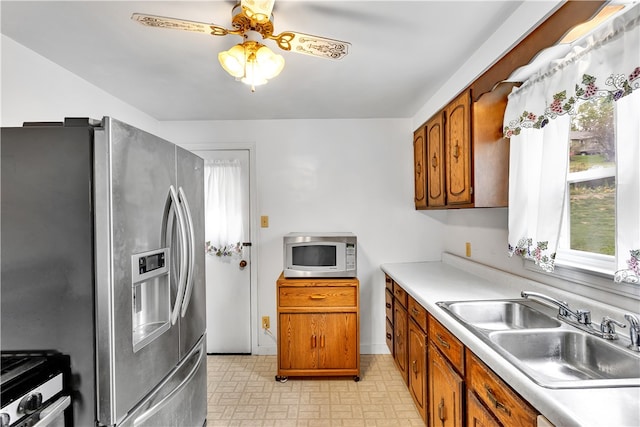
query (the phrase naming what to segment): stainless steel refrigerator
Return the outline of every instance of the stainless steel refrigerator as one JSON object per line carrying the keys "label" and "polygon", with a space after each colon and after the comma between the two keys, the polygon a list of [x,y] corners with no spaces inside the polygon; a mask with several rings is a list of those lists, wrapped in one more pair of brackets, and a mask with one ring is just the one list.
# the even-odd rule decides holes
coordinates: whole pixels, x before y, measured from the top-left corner
{"label": "stainless steel refrigerator", "polygon": [[53,349],[71,356],[73,416],[76,426],[203,426],[206,421],[206,379],[203,178],[203,159],[169,142],[107,116],[100,121],[67,118],[63,123],[35,123],[13,128],[2,128],[0,141],[1,171],[1,345],[2,350]]}

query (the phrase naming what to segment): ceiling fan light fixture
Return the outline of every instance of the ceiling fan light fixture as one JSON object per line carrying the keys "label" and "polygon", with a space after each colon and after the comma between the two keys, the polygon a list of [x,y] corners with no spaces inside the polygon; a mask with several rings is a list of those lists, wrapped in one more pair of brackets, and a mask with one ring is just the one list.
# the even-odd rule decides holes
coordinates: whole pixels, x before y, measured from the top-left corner
{"label": "ceiling fan light fixture", "polygon": [[227,51],[220,52],[218,56],[219,61],[224,70],[232,76],[246,84],[251,85],[253,92],[256,86],[266,84],[268,80],[275,77],[282,71],[285,62],[283,57],[274,53],[266,46],[258,42],[249,40],[241,44],[236,45]]}

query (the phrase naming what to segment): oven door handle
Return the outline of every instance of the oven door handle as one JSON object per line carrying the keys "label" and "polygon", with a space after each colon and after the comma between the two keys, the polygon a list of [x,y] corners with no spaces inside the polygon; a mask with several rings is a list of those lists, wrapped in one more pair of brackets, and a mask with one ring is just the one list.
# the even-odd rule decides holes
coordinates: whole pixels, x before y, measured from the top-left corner
{"label": "oven door handle", "polygon": [[63,396],[43,410],[40,414],[40,420],[32,427],[45,427],[49,425],[54,421],[70,406],[71,400],[70,396]]}

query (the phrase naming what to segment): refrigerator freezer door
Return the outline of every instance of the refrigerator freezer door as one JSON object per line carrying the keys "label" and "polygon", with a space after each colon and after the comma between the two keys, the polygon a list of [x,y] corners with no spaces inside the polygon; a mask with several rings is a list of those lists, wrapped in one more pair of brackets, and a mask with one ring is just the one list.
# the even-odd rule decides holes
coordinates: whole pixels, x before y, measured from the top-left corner
{"label": "refrigerator freezer door", "polygon": [[205,423],[207,409],[206,389],[206,352],[204,336],[192,350],[168,376],[137,406],[129,414],[118,427],[202,427]]}
{"label": "refrigerator freezer door", "polygon": [[[134,353],[134,318],[136,311],[135,286],[141,286],[132,279],[132,255],[162,249],[162,226],[169,186],[175,185],[175,145],[109,117],[103,119],[103,128],[95,130],[94,166],[95,178],[94,182],[96,221],[95,253],[96,257],[96,297],[98,422],[105,425],[118,424],[133,407],[159,383],[179,363],[179,328],[174,325]],[[169,265],[170,297],[157,299],[159,303],[173,306],[176,294],[174,273]]]}
{"label": "refrigerator freezer door", "polygon": [[206,324],[205,266],[204,261],[205,252],[204,233],[204,163],[203,159],[190,152],[179,147],[176,147],[177,178],[179,195],[188,217],[187,222],[190,222],[193,229],[190,246],[195,249],[191,255],[190,280],[186,290],[180,317],[180,353],[181,357],[188,353],[201,338],[205,332]]}

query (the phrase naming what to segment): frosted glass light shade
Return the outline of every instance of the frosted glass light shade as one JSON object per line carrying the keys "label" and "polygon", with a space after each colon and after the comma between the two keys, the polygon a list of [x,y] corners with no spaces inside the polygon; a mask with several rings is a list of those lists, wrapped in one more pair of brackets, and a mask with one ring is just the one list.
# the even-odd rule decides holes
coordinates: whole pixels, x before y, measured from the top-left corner
{"label": "frosted glass light shade", "polygon": [[265,84],[270,79],[277,76],[282,70],[285,62],[283,57],[274,53],[267,47],[257,42],[251,41],[247,41],[242,44],[236,45],[227,51],[220,52],[218,58],[221,65],[229,74],[247,84],[254,86]]}

